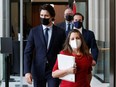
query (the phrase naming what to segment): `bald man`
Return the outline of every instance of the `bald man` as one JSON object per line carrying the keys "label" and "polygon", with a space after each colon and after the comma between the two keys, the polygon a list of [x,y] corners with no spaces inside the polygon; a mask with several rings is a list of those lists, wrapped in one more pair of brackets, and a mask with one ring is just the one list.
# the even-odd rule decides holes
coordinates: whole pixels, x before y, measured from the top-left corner
{"label": "bald man", "polygon": [[64,29],[66,34],[66,36],[73,27],[73,22],[72,24],[73,18],[73,10],[71,8],[67,8],[64,12],[64,19],[66,19],[62,22],[56,25]]}

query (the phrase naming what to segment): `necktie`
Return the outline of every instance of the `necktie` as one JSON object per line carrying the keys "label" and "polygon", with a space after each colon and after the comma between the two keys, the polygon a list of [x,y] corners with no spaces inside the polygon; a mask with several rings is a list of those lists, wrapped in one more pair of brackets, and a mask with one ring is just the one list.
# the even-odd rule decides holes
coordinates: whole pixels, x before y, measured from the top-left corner
{"label": "necktie", "polygon": [[70,22],[68,25],[68,33],[70,30]]}
{"label": "necktie", "polygon": [[70,31],[70,24],[69,22],[68,27],[66,33],[66,37]]}
{"label": "necktie", "polygon": [[49,28],[46,28],[45,31],[45,37],[46,45],[48,45],[48,39],[49,37],[48,32]]}

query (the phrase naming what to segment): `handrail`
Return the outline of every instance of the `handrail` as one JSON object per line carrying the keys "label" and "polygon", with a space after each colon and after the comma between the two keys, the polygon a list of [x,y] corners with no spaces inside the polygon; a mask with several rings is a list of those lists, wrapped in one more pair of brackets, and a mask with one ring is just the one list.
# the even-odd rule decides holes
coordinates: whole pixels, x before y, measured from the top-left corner
{"label": "handrail", "polygon": [[99,48],[100,51],[109,51],[111,49],[109,48]]}

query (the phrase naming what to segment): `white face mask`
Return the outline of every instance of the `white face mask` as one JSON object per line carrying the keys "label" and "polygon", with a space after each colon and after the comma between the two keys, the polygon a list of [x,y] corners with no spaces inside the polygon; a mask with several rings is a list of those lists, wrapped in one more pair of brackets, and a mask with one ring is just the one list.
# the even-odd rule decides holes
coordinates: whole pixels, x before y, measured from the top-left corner
{"label": "white face mask", "polygon": [[75,48],[77,49],[81,47],[81,40],[79,38],[78,40],[74,39],[75,40],[71,40],[69,43],[72,49]]}

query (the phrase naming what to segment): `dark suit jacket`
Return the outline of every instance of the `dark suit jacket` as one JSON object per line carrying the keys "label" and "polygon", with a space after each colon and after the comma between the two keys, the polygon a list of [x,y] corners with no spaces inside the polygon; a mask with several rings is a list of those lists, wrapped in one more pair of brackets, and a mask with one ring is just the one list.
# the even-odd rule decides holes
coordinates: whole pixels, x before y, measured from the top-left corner
{"label": "dark suit jacket", "polygon": [[59,27],[60,27],[66,31],[66,22],[65,21],[58,24],[56,25]]}
{"label": "dark suit jacket", "polygon": [[[31,29],[28,39],[25,49],[24,54],[24,73],[31,73],[31,67],[32,65],[32,69],[33,77],[39,77],[39,79],[43,79],[45,76],[45,68],[47,60],[48,60],[50,67],[50,72],[52,72],[52,69],[55,63],[57,56],[57,54],[62,50],[62,46],[64,43],[66,35],[65,37],[65,31],[62,29],[54,25],[53,26],[52,36],[51,39],[48,51],[45,43],[45,41],[43,31],[42,25],[41,25],[36,27],[32,29]],[[35,50],[35,56],[33,59],[32,56],[33,50]]]}
{"label": "dark suit jacket", "polygon": [[[59,27],[65,30],[66,32],[66,22],[65,21],[58,24],[56,25]],[[73,26],[72,27],[73,29]]]}
{"label": "dark suit jacket", "polygon": [[91,53],[95,61],[97,62],[98,54],[99,50],[98,52],[98,49],[95,38],[94,33],[91,31],[83,28],[82,30],[82,34],[87,45],[90,50],[91,48]]}

